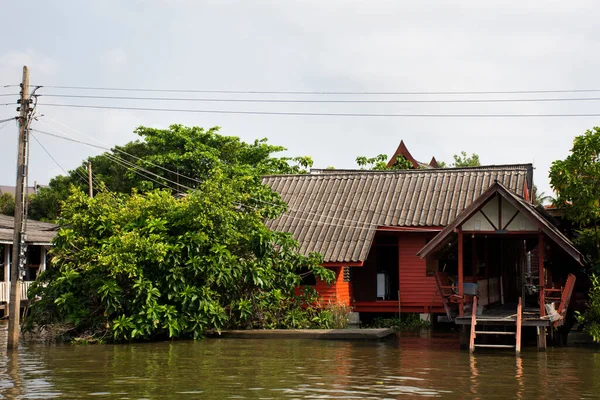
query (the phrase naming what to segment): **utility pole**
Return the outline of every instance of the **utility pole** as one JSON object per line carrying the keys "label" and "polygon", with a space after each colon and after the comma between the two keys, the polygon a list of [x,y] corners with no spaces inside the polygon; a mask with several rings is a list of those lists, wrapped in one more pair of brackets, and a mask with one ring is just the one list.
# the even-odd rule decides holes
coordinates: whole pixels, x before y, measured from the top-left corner
{"label": "utility pole", "polygon": [[92,170],[92,165],[91,161],[88,161],[87,166],[88,177],[89,191],[89,197],[92,198],[93,198],[93,189]]}
{"label": "utility pole", "polygon": [[20,293],[23,275],[22,274],[26,261],[26,212],[29,142],[29,72],[28,67],[24,65],[21,89],[19,127],[19,135],[15,200],[14,232],[12,249],[11,270],[10,277],[11,281],[8,335],[7,346],[9,350],[18,348],[20,329]]}

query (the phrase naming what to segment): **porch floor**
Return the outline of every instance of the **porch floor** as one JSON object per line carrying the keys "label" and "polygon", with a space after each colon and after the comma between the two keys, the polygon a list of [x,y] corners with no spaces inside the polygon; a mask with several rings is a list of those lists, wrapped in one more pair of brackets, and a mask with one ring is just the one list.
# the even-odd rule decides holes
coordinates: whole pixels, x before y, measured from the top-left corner
{"label": "porch floor", "polygon": [[[483,322],[487,325],[510,325],[512,326],[516,324],[516,316],[517,304],[506,304],[483,310],[482,315],[477,315],[477,320]],[[524,307],[522,317],[522,326],[536,326],[545,327],[551,325],[551,320],[540,318],[539,309],[528,307]],[[471,311],[466,311],[462,317],[456,317],[454,322],[458,325],[471,325]]]}

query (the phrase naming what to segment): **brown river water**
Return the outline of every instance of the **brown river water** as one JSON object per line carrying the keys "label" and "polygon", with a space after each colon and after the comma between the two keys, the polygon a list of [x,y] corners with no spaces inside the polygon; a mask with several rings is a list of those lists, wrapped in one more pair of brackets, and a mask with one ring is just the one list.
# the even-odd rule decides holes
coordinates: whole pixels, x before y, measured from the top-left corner
{"label": "brown river water", "polygon": [[551,348],[545,353],[539,353],[533,348],[526,348],[519,358],[509,351],[478,353],[472,356],[458,349],[458,337],[454,334],[432,334],[428,332],[401,336],[394,340],[383,342],[357,342],[278,339],[265,340],[221,339],[112,345],[49,345],[23,342],[17,352],[8,354],[5,349],[6,334],[4,325],[0,330],[0,398],[13,399],[336,399],[394,399],[438,397],[452,399],[567,399],[600,398],[600,350],[579,347]]}

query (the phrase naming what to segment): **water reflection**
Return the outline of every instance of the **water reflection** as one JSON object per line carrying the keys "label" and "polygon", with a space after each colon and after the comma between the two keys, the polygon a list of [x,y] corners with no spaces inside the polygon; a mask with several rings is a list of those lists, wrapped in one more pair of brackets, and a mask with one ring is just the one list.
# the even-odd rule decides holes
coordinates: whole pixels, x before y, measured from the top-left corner
{"label": "water reflection", "polygon": [[[165,399],[200,398],[204,399],[247,398],[392,399],[422,397],[465,398],[529,398],[567,399],[600,397],[600,388],[596,378],[600,368],[600,355],[592,350],[574,348],[552,349],[545,354],[526,349],[520,358],[509,352],[478,352],[473,355],[458,349],[458,338],[453,335],[422,336],[401,336],[398,341],[381,343],[286,340],[213,340],[104,346],[55,346],[23,344],[17,354],[0,353],[0,394],[9,399],[26,398],[52,398]],[[5,343],[0,336],[0,346]]]}

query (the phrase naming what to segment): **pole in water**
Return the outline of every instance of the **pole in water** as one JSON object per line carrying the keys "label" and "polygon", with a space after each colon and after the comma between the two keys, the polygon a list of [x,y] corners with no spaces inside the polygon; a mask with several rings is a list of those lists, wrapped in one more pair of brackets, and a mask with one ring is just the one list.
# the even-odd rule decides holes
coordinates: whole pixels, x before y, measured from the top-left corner
{"label": "pole in water", "polygon": [[27,194],[29,123],[29,72],[28,67],[24,65],[21,89],[19,127],[19,135],[16,184],[15,191],[15,209],[10,280],[11,284],[9,310],[9,319],[7,349],[14,349],[18,348],[20,329],[20,294],[22,279],[22,273],[26,260],[26,202]]}

